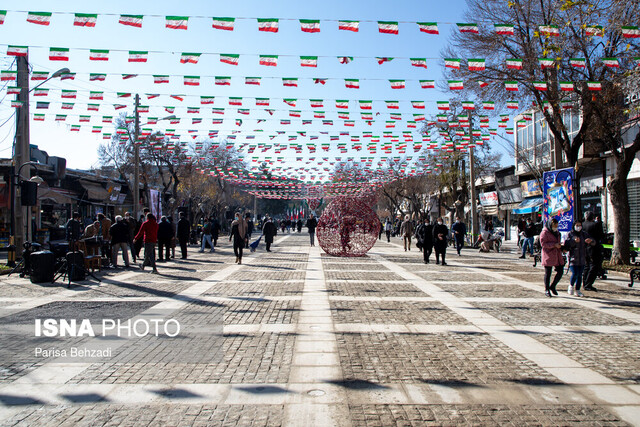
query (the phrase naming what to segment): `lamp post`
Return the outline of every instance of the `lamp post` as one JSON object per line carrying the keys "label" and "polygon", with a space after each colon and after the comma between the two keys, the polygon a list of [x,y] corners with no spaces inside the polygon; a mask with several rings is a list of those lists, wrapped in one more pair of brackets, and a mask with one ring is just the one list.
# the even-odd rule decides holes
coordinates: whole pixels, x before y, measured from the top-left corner
{"label": "lamp post", "polygon": [[[139,167],[140,159],[139,146],[138,142],[140,130],[139,115],[139,94],[135,95],[134,113],[135,117],[134,118],[134,168],[133,201],[133,208],[134,218],[138,219],[139,213],[140,196],[139,189],[139,178],[140,172]],[[175,119],[176,115],[171,115],[158,120],[158,121]],[[141,126],[147,125],[146,123]]]}
{"label": "lamp post", "polygon": [[11,212],[12,210],[10,246],[13,246],[13,252],[8,255],[15,260],[15,249],[23,246],[25,225],[30,223],[27,219],[22,204],[22,195],[15,191],[15,180],[13,176],[18,166],[18,174],[22,180],[28,181],[31,177],[29,168],[24,176],[20,174],[22,166],[30,162],[29,102],[30,92],[50,80],[70,72],[69,68],[63,68],[55,72],[47,79],[31,90],[29,88],[29,67],[28,56],[16,57],[17,71],[17,86],[21,88],[18,99],[22,103],[20,108],[16,110],[16,132],[13,150],[14,152],[12,169],[11,200]]}

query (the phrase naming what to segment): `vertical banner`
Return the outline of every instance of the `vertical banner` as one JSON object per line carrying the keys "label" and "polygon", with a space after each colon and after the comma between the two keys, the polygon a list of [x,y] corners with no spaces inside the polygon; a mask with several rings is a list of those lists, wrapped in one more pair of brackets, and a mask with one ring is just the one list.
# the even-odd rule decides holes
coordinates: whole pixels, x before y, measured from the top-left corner
{"label": "vertical banner", "polygon": [[162,214],[160,203],[160,191],[152,189],[149,190],[150,194],[150,208],[151,212],[156,218],[159,223],[160,219],[160,218]]}
{"label": "vertical banner", "polygon": [[543,179],[543,220],[545,224],[550,218],[557,218],[559,225],[559,231],[564,232],[568,232],[572,229],[574,218],[574,196],[573,192],[574,168],[568,168],[554,171],[544,172]]}

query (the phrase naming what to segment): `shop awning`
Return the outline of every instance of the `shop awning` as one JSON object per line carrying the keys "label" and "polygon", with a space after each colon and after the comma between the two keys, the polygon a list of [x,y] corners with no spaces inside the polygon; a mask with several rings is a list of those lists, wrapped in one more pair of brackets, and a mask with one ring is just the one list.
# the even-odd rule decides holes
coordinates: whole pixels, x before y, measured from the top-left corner
{"label": "shop awning", "polygon": [[538,212],[543,204],[543,199],[540,195],[535,197],[532,197],[524,199],[517,208],[513,210],[513,214],[526,214],[536,212]]}
{"label": "shop awning", "polygon": [[519,203],[512,203],[502,204],[499,206],[499,210],[504,211],[511,211],[511,210],[519,208],[521,202],[517,202]]}
{"label": "shop awning", "polygon": [[109,198],[109,192],[99,184],[87,181],[81,180],[79,182],[82,187],[86,190],[86,198],[90,200],[104,202],[108,202]]}

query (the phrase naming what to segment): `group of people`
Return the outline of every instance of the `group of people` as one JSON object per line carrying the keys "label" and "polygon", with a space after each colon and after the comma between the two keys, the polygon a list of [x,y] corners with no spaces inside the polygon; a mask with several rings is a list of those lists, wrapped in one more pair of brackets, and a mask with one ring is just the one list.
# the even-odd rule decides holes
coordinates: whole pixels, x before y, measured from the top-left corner
{"label": "group of people", "polygon": [[[576,220],[571,230],[563,241],[558,228],[558,221],[554,219],[549,220],[540,234],[540,244],[542,249],[541,258],[542,264],[545,270],[544,283],[546,296],[551,297],[558,294],[556,287],[563,275],[565,263],[565,253],[567,256],[567,260],[571,274],[570,283],[567,290],[569,295],[584,296],[581,289],[589,291],[596,291],[594,284],[596,279],[602,268],[602,244],[604,237],[602,223],[595,221],[593,212],[587,212],[584,216],[584,221]],[[556,275],[550,280],[554,270]]]}

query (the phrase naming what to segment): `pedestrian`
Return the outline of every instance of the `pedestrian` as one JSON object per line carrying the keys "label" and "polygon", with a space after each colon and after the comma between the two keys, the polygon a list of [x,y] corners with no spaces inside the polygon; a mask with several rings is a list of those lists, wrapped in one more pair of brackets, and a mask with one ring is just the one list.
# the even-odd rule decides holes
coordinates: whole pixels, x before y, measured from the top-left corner
{"label": "pedestrian", "polygon": [[[556,287],[563,275],[564,263],[564,258],[562,252],[561,236],[558,230],[558,219],[552,218],[546,224],[540,236],[540,242],[542,249],[542,256],[541,258],[542,264],[545,269],[544,281],[545,289],[545,296],[550,297],[557,294]],[[555,268],[556,275],[551,283],[551,275]]]}
{"label": "pedestrian", "polygon": [[110,243],[111,237],[109,233],[110,228],[112,224],[111,220],[107,218],[103,213],[97,214],[97,219],[100,224],[100,234],[99,238],[103,239],[102,240],[101,245],[101,252],[103,257],[110,259],[111,250],[110,249]]}
{"label": "pedestrian", "polygon": [[583,295],[580,289],[583,281],[583,272],[585,267],[587,255],[587,250],[589,246],[595,245],[594,241],[583,229],[582,221],[578,220],[574,224],[572,231],[568,235],[563,247],[568,251],[569,268],[571,272],[570,284],[567,290],[568,294],[582,297]]}
{"label": "pedestrian", "polygon": [[201,248],[198,252],[203,253],[205,249],[207,243],[209,244],[211,249],[211,253],[215,252],[214,245],[212,241],[212,219],[205,219],[204,224],[202,230],[202,239]]}
{"label": "pedestrian", "polygon": [[387,242],[390,243],[391,234],[393,229],[393,225],[391,222],[390,218],[387,218],[384,227],[385,233],[387,238]]}
{"label": "pedestrian", "polygon": [[379,229],[378,236],[378,240],[381,240],[381,237],[384,231],[384,225],[380,219],[378,219],[379,223]]}
{"label": "pedestrian", "polygon": [[413,234],[413,224],[410,219],[410,216],[407,214],[404,221],[400,227],[400,233],[403,238],[404,246],[404,250],[406,251],[411,249],[411,238]]}
{"label": "pedestrian", "polygon": [[280,221],[281,232],[284,233],[286,228],[286,222],[284,219]]}
{"label": "pedestrian", "polygon": [[423,240],[420,235],[424,226],[424,222],[419,222],[415,227],[415,231],[414,236],[416,240],[416,246],[422,253],[423,247]]}
{"label": "pedestrian", "polygon": [[423,223],[419,226],[417,234],[418,240],[422,242],[423,259],[425,264],[429,264],[429,259],[433,249],[433,227],[430,223],[429,217],[425,216]]}
{"label": "pedestrian", "polygon": [[459,256],[461,255],[461,250],[464,246],[464,242],[467,232],[467,228],[461,217],[456,217],[456,222],[452,225],[452,230],[454,234],[456,249]]}
{"label": "pedestrian", "polygon": [[584,290],[589,291],[597,291],[597,289],[593,286],[598,275],[601,274],[603,258],[603,250],[602,245],[604,238],[604,233],[602,223],[594,221],[594,212],[586,212],[584,216],[583,229],[590,237],[594,242],[594,244],[587,247],[587,258],[583,278]]}
{"label": "pedestrian", "polygon": [[149,212],[146,216],[146,221],[143,222],[135,238],[136,242],[142,240],[144,243],[144,260],[140,267],[144,271],[145,266],[150,265],[153,269],[152,273],[156,274],[158,273],[155,260],[155,246],[157,242],[158,226],[155,216]]}
{"label": "pedestrian", "polygon": [[[158,226],[158,234],[157,238],[158,244],[158,262],[170,261],[171,240],[174,236],[172,227],[166,216],[162,216],[160,222]],[[163,248],[165,251],[165,256],[163,259]]]}
{"label": "pedestrian", "polygon": [[311,246],[315,246],[315,231],[317,227],[317,221],[313,213],[312,214],[311,212],[310,217],[307,221],[306,226],[308,230],[310,237],[310,242]]}
{"label": "pedestrian", "polygon": [[177,235],[181,251],[181,259],[187,259],[187,247],[189,239],[191,229],[189,220],[186,218],[186,214],[183,212],[179,212],[179,220],[177,226]]}
{"label": "pedestrian", "polygon": [[135,263],[137,259],[136,252],[133,243],[133,238],[137,232],[137,228],[139,228],[136,223],[135,219],[129,211],[125,212],[124,221],[128,228],[129,232],[129,241],[127,242],[131,252],[132,257],[132,261]]}
{"label": "pedestrian", "polygon": [[248,249],[249,247],[249,241],[253,232],[254,226],[254,224],[251,218],[251,214],[250,213],[246,213],[245,218],[245,222],[247,226],[247,235],[246,244],[245,248]]}
{"label": "pedestrian", "polygon": [[291,231],[292,221],[289,217],[286,221],[286,225],[287,233],[290,233]]}
{"label": "pedestrian", "polygon": [[299,232],[300,234],[302,229],[303,223],[303,222],[301,218],[298,218],[296,225],[298,234]]}
{"label": "pedestrian", "polygon": [[75,251],[77,248],[77,243],[80,239],[82,234],[82,225],[80,221],[81,217],[80,212],[74,212],[71,219],[67,222],[65,227],[66,235],[66,239],[69,244],[69,251]]}
{"label": "pedestrian", "polygon": [[528,248],[532,257],[534,253],[534,241],[537,227],[536,227],[531,218],[527,218],[526,223],[523,229],[524,237],[524,242],[522,246],[522,255],[518,258],[524,259]]}
{"label": "pedestrian", "polygon": [[492,234],[494,229],[492,220],[491,218],[487,218],[487,219],[485,222],[485,231],[486,231],[490,234]]}
{"label": "pedestrian", "polygon": [[447,237],[449,233],[448,227],[445,225],[442,217],[439,217],[436,223],[433,228],[433,237],[436,260],[436,264],[440,264],[440,256],[442,259],[442,266],[447,265],[445,261],[447,244],[448,244]]}
{"label": "pedestrian", "polygon": [[236,256],[236,264],[242,264],[243,249],[245,245],[247,236],[247,226],[240,213],[236,213],[235,218],[231,225],[231,232],[229,238],[230,242],[233,238],[233,249]]}
{"label": "pedestrian", "polygon": [[130,267],[128,250],[129,251],[128,245],[131,240],[129,230],[129,226],[122,216],[118,215],[115,218],[115,223],[110,228],[109,232],[111,239],[112,262],[114,267],[117,267],[117,256],[120,249],[122,250],[122,254],[125,267]]}
{"label": "pedestrian", "polygon": [[214,248],[217,247],[217,243],[221,229],[221,226],[219,221],[215,217],[211,217],[213,218],[210,218],[211,228],[211,237],[213,244],[212,248],[212,252],[214,252]]}
{"label": "pedestrian", "polygon": [[277,235],[277,228],[270,217],[266,216],[264,225],[262,231],[265,238],[266,248],[266,252],[271,252],[271,245],[273,244],[274,236]]}
{"label": "pedestrian", "polygon": [[172,216],[167,216],[168,221],[171,226],[172,232],[172,237],[170,242],[171,254],[171,258],[175,260],[176,239],[176,234],[177,228],[175,223],[173,220]]}

